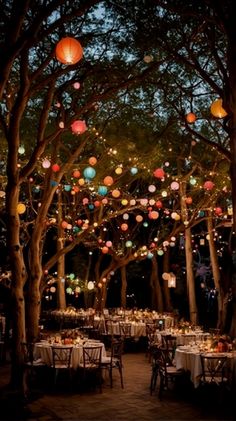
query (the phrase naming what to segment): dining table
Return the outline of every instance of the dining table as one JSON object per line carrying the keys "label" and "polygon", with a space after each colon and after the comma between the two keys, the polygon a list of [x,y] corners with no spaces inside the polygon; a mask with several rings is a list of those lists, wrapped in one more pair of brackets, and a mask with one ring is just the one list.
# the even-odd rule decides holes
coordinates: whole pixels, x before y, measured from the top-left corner
{"label": "dining table", "polygon": [[104,343],[96,341],[90,340],[85,341],[72,344],[67,344],[51,343],[47,341],[41,341],[35,344],[34,353],[34,358],[42,361],[46,365],[51,367],[53,363],[52,347],[57,347],[58,349],[61,347],[72,347],[71,362],[71,367],[76,370],[79,367],[83,366],[83,347],[93,347],[101,346],[102,350],[102,359],[106,357],[106,351]]}
{"label": "dining table", "polygon": [[190,379],[196,389],[200,384],[201,378],[202,376],[201,355],[208,356],[227,357],[227,364],[232,374],[231,380],[235,382],[236,364],[236,351],[226,352],[212,352],[208,350],[204,351],[200,349],[195,345],[183,345],[176,348],[174,360],[175,360],[175,364],[177,369],[182,369],[190,373]]}

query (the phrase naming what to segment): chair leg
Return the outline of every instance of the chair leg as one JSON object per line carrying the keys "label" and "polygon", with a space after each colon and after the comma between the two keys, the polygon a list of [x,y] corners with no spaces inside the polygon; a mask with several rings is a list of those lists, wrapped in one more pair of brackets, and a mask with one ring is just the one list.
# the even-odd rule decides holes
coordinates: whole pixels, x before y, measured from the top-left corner
{"label": "chair leg", "polygon": [[124,389],[123,374],[122,368],[123,367],[119,366],[119,371],[120,375],[121,385],[122,389]]}
{"label": "chair leg", "polygon": [[158,375],[158,371],[157,369],[153,369],[151,378],[150,387],[150,394],[152,395],[153,392],[156,388],[157,379]]}

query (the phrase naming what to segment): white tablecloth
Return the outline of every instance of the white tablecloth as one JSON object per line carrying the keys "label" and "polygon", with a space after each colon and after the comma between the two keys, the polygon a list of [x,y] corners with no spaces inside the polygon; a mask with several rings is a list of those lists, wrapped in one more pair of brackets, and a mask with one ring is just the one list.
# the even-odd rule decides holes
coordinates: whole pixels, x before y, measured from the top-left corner
{"label": "white tablecloth", "polygon": [[[46,365],[51,366],[53,362],[52,357],[52,346],[56,346],[48,343],[36,343],[35,346],[35,358],[40,358]],[[78,367],[83,365],[83,347],[82,343],[77,345],[73,345],[73,347],[71,357],[71,367],[74,369],[78,368]],[[86,346],[98,346],[98,345],[102,347],[102,358],[106,357],[106,352],[105,347],[103,343],[88,342],[83,345]],[[61,345],[63,347],[67,346],[69,347],[72,345]],[[61,346],[59,345],[58,345],[59,348]]]}
{"label": "white tablecloth", "polygon": [[[131,336],[134,337],[146,336],[146,324],[142,322],[126,322],[131,324]],[[107,324],[108,332],[109,334],[120,335],[120,328],[119,323],[113,322],[108,322]]]}
{"label": "white tablecloth", "polygon": [[158,342],[162,343],[162,335],[170,335],[174,337],[176,337],[176,344],[177,346],[182,345],[187,345],[191,343],[189,342],[194,342],[208,340],[206,339],[210,338],[210,334],[208,333],[200,333],[195,332],[187,333],[171,333],[171,332],[167,330],[168,331],[156,332],[155,336],[157,341]]}
{"label": "white tablecloth", "polygon": [[[176,369],[183,369],[190,372],[190,378],[193,383],[195,388],[199,386],[202,373],[201,360],[199,351],[187,346],[183,347],[176,348],[175,357]],[[229,361],[232,371],[234,370],[234,366],[236,363],[236,353],[234,352],[226,353],[214,353],[214,355],[219,356],[227,356],[229,359]]]}

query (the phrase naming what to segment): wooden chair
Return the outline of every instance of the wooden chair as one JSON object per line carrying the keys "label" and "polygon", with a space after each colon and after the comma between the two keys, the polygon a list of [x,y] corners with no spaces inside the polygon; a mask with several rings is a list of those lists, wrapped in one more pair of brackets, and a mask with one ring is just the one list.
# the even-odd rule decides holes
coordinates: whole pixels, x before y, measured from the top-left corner
{"label": "wooden chair", "polygon": [[170,356],[169,351],[170,350],[161,348],[161,350],[160,354],[158,358],[158,371],[160,376],[159,397],[161,400],[164,389],[169,389],[170,382],[172,384],[176,382],[177,378],[183,377],[184,373],[184,370],[179,370],[173,365],[171,359],[170,361]]}
{"label": "wooden chair", "polygon": [[131,323],[125,322],[120,322],[119,325],[119,329],[121,337],[125,340],[125,339],[130,338],[131,338]]}
{"label": "wooden chair", "polygon": [[159,369],[159,361],[161,357],[162,359],[161,350],[161,349],[157,344],[155,348],[154,345],[151,351],[151,367],[152,365],[150,384],[150,394],[152,395],[156,388],[157,381],[158,377]]}
{"label": "wooden chair", "polygon": [[67,373],[69,377],[70,382],[71,380],[71,373],[72,375],[71,366],[71,357],[73,348],[73,344],[68,346],[52,346],[52,368],[54,372],[54,384],[55,386],[58,380],[59,374],[60,373]]}
{"label": "wooden chair", "polygon": [[101,345],[97,345],[95,346],[84,346],[83,349],[83,374],[84,382],[88,381],[86,382],[90,386],[94,386],[99,385],[100,393],[102,392],[102,366],[101,362],[102,352],[102,347]]}
{"label": "wooden chair", "polygon": [[201,379],[203,384],[211,384],[213,383],[219,386],[224,383],[228,381],[228,377],[225,377],[226,368],[227,356],[207,355],[200,354],[201,361],[202,373],[202,379]]}
{"label": "wooden chair", "polygon": [[173,361],[176,348],[176,336],[172,336],[171,334],[166,334],[168,335],[162,335],[162,347],[166,349],[168,352],[169,360],[172,361]]}
{"label": "wooden chair", "polygon": [[21,342],[21,351],[23,358],[23,388],[25,396],[29,394],[29,392],[33,385],[37,384],[43,379],[44,375],[44,370],[46,369],[46,365],[40,358],[36,359],[34,355],[34,350],[35,344],[32,342]]}
{"label": "wooden chair", "polygon": [[146,323],[146,333],[147,343],[146,356],[148,356],[150,362],[152,350],[153,346],[155,349],[155,344],[156,340],[155,339],[156,325],[153,323]]}
{"label": "wooden chair", "polygon": [[113,340],[111,346],[111,355],[104,358],[102,358],[102,369],[105,369],[109,371],[110,382],[110,386],[112,389],[113,385],[113,371],[114,369],[118,369],[120,375],[121,387],[124,388],[123,375],[123,366],[122,361],[123,347],[124,343],[122,339],[116,339],[118,340]]}

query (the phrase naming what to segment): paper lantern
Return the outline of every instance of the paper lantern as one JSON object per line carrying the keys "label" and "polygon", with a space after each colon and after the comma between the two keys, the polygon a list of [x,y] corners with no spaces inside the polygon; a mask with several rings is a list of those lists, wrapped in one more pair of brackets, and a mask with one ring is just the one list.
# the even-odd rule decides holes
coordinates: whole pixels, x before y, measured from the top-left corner
{"label": "paper lantern", "polygon": [[147,206],[148,204],[148,199],[144,198],[140,199],[140,204],[143,206]]}
{"label": "paper lantern", "polygon": [[85,184],[85,180],[82,178],[81,177],[78,181],[79,185],[82,186]]}
{"label": "paper lantern", "polygon": [[157,168],[153,173],[154,177],[161,179],[164,178],[165,174],[164,170],[161,168]]}
{"label": "paper lantern", "polygon": [[138,173],[138,169],[136,167],[132,167],[130,170],[130,172],[132,175],[136,175]]}
{"label": "paper lantern", "polygon": [[155,185],[149,185],[148,187],[148,191],[152,193],[156,191],[156,189]]}
{"label": "paper lantern", "polygon": [[68,224],[66,221],[62,221],[61,226],[63,229],[66,229]]}
{"label": "paper lantern", "polygon": [[157,202],[156,200],[155,206],[160,209],[163,207],[163,203],[159,200]]}
{"label": "paper lantern", "polygon": [[126,199],[122,199],[121,202],[122,205],[125,206],[128,204],[128,200]]}
{"label": "paper lantern", "polygon": [[89,281],[87,285],[88,290],[93,290],[94,288],[94,283],[91,281]]}
{"label": "paper lantern", "polygon": [[81,120],[78,120],[74,121],[71,125],[71,129],[73,133],[79,135],[79,134],[83,134],[87,129],[87,128],[86,124],[84,120],[83,121]]}
{"label": "paper lantern", "polygon": [[0,191],[0,198],[4,198],[6,195],[5,191]]}
{"label": "paper lantern", "polygon": [[57,164],[53,164],[52,167],[52,171],[55,172],[59,172],[60,170],[60,166]]}
{"label": "paper lantern", "polygon": [[42,163],[42,167],[46,169],[50,167],[51,166],[51,162],[47,159],[44,159]]}
{"label": "paper lantern", "polygon": [[106,241],[106,246],[108,247],[112,247],[112,242],[110,241]]}
{"label": "paper lantern", "polygon": [[118,175],[122,174],[123,171],[121,167],[117,167],[115,170],[115,173]]}
{"label": "paper lantern", "polygon": [[124,213],[123,215],[123,219],[126,220],[130,219],[129,218],[129,214],[128,213]]}
{"label": "paper lantern", "polygon": [[212,115],[217,118],[224,118],[227,114],[227,113],[223,107],[222,104],[222,99],[216,99],[212,104],[210,108]]}
{"label": "paper lantern", "polygon": [[153,253],[149,252],[148,251],[147,257],[148,259],[152,259],[154,255]]}
{"label": "paper lantern", "polygon": [[74,89],[79,89],[80,87],[80,83],[79,82],[75,82],[73,85]]}
{"label": "paper lantern", "polygon": [[185,200],[186,204],[190,205],[191,203],[192,205],[192,200],[193,202],[192,197],[186,197]]}
{"label": "paper lantern", "polygon": [[160,249],[160,250],[157,251],[157,253],[159,256],[163,256],[164,252],[164,251]]}
{"label": "paper lantern", "polygon": [[168,282],[168,288],[175,288],[176,286],[176,278],[175,274],[171,272],[169,275]]}
{"label": "paper lantern", "polygon": [[83,50],[81,45],[79,41],[71,37],[66,37],[64,38],[63,38],[57,43],[55,52],[57,60],[63,64],[72,65],[80,61],[83,55]]}
{"label": "paper lantern", "polygon": [[170,186],[172,190],[176,191],[177,190],[179,189],[179,183],[175,181],[173,181]]}
{"label": "paper lantern", "polygon": [[121,194],[119,190],[117,189],[116,189],[112,191],[112,195],[114,198],[118,198],[120,195]]}
{"label": "paper lantern", "polygon": [[190,180],[189,181],[191,185],[196,185],[197,181],[194,177],[190,177]]}
{"label": "paper lantern", "polygon": [[149,214],[149,218],[154,220],[158,219],[159,215],[160,214],[156,211],[151,211]]}
{"label": "paper lantern", "polygon": [[26,207],[25,204],[21,203],[18,203],[17,206],[17,210],[18,214],[22,214],[26,211]]}
{"label": "paper lantern", "polygon": [[93,166],[94,165],[96,165],[97,161],[96,157],[90,157],[88,163],[89,161],[89,164]]}
{"label": "paper lantern", "polygon": [[204,189],[208,191],[213,189],[214,187],[214,183],[211,181],[206,181],[203,186]]}
{"label": "paper lantern", "polygon": [[222,215],[223,211],[222,213],[222,208],[220,207],[216,207],[215,210],[215,214],[218,216]]}
{"label": "paper lantern", "polygon": [[121,225],[121,230],[123,231],[127,231],[128,229],[128,224],[124,223],[122,224]]}
{"label": "paper lantern", "polygon": [[22,144],[18,149],[18,153],[20,154],[24,154],[25,152],[25,148]]}
{"label": "paper lantern", "polygon": [[102,252],[103,254],[107,254],[109,252],[109,248],[107,246],[103,246],[105,247],[102,247]]}
{"label": "paper lantern", "polygon": [[164,280],[168,280],[169,278],[169,273],[165,272],[162,274],[163,281]]}
{"label": "paper lantern", "polygon": [[100,201],[95,201],[94,203],[95,207],[99,207],[101,205]]}
{"label": "paper lantern", "polygon": [[193,112],[189,112],[186,116],[186,118],[187,122],[191,124],[195,122],[196,120],[196,116]]}
{"label": "paper lantern", "polygon": [[74,170],[73,173],[73,177],[75,178],[79,178],[81,174],[79,170]]}
{"label": "paper lantern", "polygon": [[111,186],[114,182],[113,178],[110,176],[106,176],[103,181],[106,187],[107,186]]}
{"label": "paper lantern", "polygon": [[149,224],[147,224],[149,223],[145,221],[143,224],[144,227],[147,228]]}
{"label": "paper lantern", "polygon": [[96,172],[94,168],[92,167],[86,167],[83,172],[83,177],[84,175],[85,179],[89,179],[89,180],[93,179],[96,175]]}
{"label": "paper lantern", "polygon": [[142,215],[137,215],[136,218],[137,223],[138,222],[142,222],[143,220],[143,219]]}
{"label": "paper lantern", "polygon": [[149,202],[150,205],[153,206],[155,205],[155,200],[154,199],[150,199]]}
{"label": "paper lantern", "polygon": [[168,195],[167,190],[166,192],[165,190],[161,192],[162,197],[167,197]]}
{"label": "paper lantern", "polygon": [[176,219],[177,213],[176,212],[172,212],[171,214],[171,218],[175,220]]}
{"label": "paper lantern", "polygon": [[108,199],[107,198],[103,198],[102,200],[102,204],[106,205],[108,203]]}
{"label": "paper lantern", "polygon": [[89,200],[88,198],[83,198],[82,202],[84,206],[85,205],[88,204]]}
{"label": "paper lantern", "polygon": [[106,195],[108,191],[107,187],[102,185],[98,187],[98,194],[102,196]]}
{"label": "paper lantern", "polygon": [[132,241],[128,240],[127,242],[126,240],[125,246],[128,248],[132,247],[132,243],[133,245]]}

